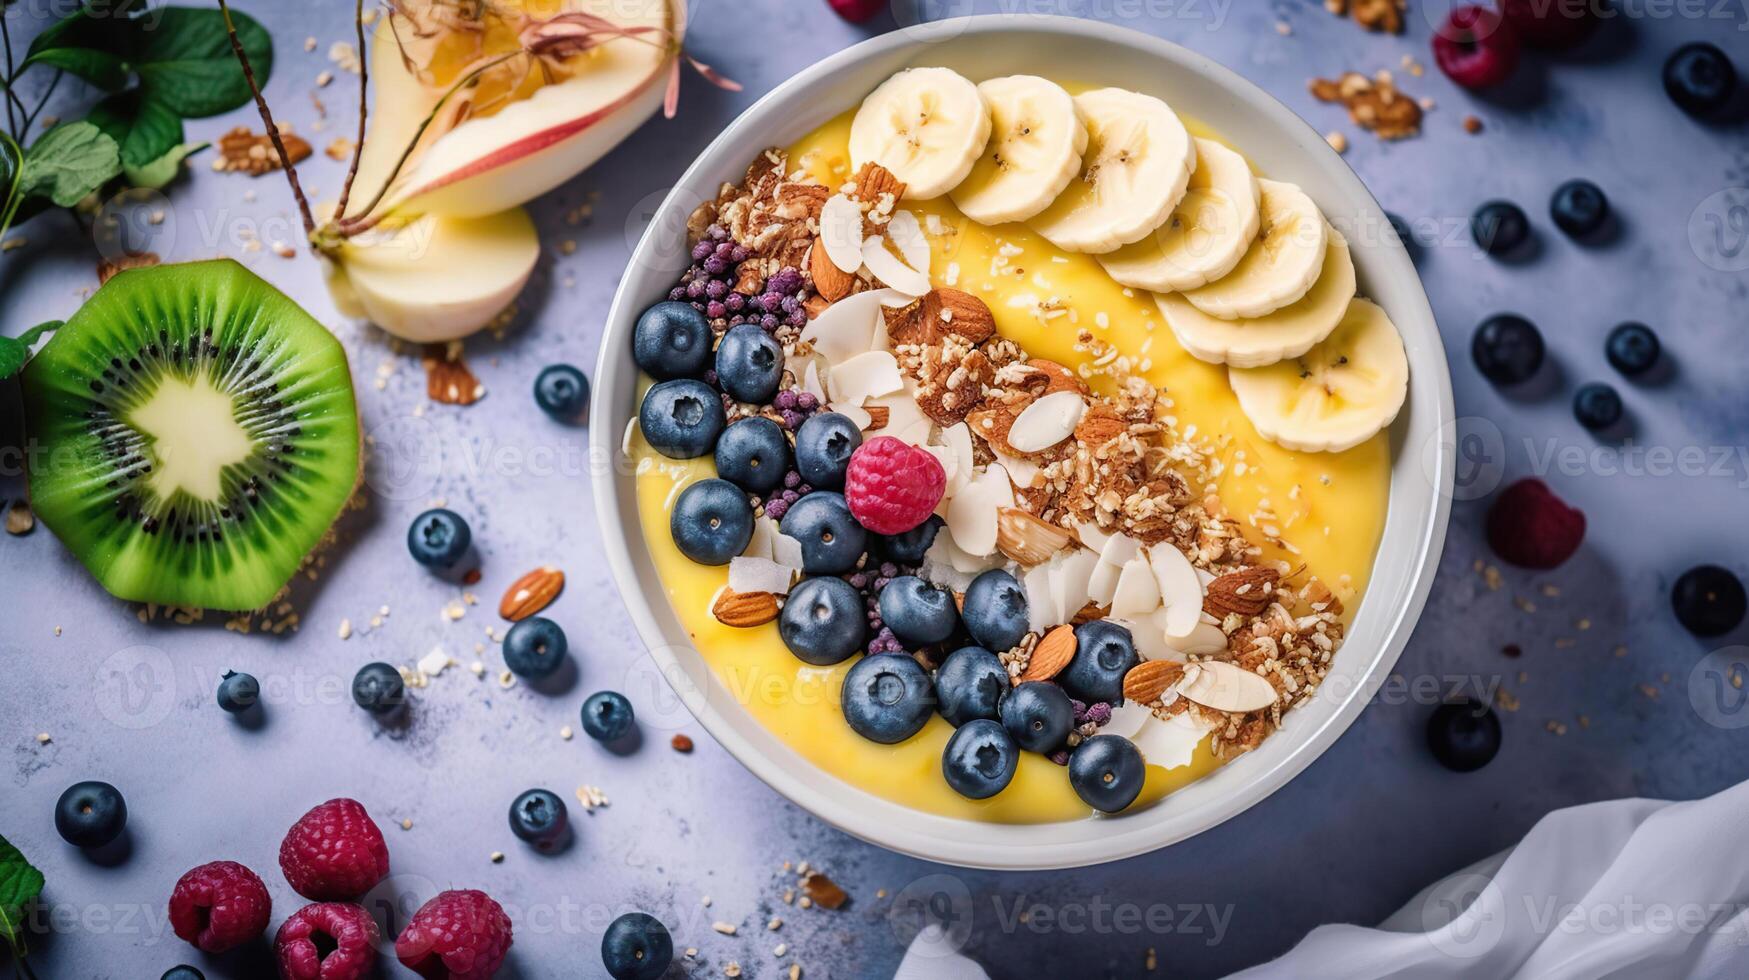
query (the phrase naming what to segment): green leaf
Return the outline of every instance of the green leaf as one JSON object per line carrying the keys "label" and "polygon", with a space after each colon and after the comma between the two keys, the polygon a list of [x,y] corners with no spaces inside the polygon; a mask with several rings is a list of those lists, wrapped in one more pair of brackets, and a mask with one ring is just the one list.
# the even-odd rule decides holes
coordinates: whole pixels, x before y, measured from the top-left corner
{"label": "green leaf", "polygon": [[58,126],[44,134],[26,151],[22,168],[20,190],[25,197],[45,197],[60,207],[71,208],[122,172],[119,146],[113,138],[88,121],[76,121]]}
{"label": "green leaf", "polygon": [[107,91],[118,91],[127,83],[129,72],[126,58],[130,47],[129,38],[138,27],[128,19],[130,14],[145,7],[143,0],[86,0],[79,10],[50,26],[33,40],[19,68],[19,73],[33,64],[44,64],[63,69]]}
{"label": "green leaf", "polygon": [[23,920],[28,908],[40,895],[45,883],[44,877],[4,836],[0,836],[0,935],[18,958],[23,958],[25,951]]}
{"label": "green leaf", "polygon": [[[220,10],[170,7],[155,11],[156,29],[140,32],[132,56],[147,99],[160,102],[187,119],[215,115],[237,108],[251,100],[252,94],[231,47]],[[271,73],[273,58],[271,37],[259,23],[245,14],[231,13],[240,40],[254,70],[257,83],[265,87]]]}
{"label": "green leaf", "polygon": [[142,168],[158,160],[176,148],[183,141],[182,119],[161,103],[143,100],[139,89],[134,89],[102,100],[86,118],[119,144],[124,168]]}
{"label": "green leaf", "polygon": [[203,142],[178,144],[158,158],[138,167],[127,165],[124,155],[123,175],[130,185],[137,188],[160,189],[172,182],[181,173],[183,160],[190,155],[208,147],[211,143]]}

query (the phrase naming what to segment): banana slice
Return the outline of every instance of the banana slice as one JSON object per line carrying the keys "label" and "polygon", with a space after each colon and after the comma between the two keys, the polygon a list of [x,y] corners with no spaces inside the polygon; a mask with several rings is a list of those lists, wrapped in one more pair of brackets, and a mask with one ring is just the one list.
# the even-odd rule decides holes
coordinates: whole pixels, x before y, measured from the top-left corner
{"label": "banana slice", "polygon": [[1156,302],[1180,343],[1192,355],[1204,361],[1248,368],[1273,364],[1285,358],[1298,357],[1329,336],[1342,319],[1356,291],[1356,273],[1346,242],[1333,228],[1326,228],[1328,243],[1322,269],[1313,287],[1297,302],[1257,318],[1229,320],[1211,316],[1190,304],[1186,294],[1155,294]]}
{"label": "banana slice", "polygon": [[1142,239],[1165,223],[1185,193],[1196,162],[1195,148],[1184,125],[1166,103],[1154,97],[1109,87],[1076,95],[1073,101],[1090,136],[1079,180],[1073,181],[1051,206],[1032,220],[1033,228],[1058,248],[1072,252],[1103,254]]}
{"label": "banana slice", "polygon": [[984,81],[977,86],[990,112],[992,127],[990,139],[967,179],[950,193],[961,213],[986,226],[1029,219],[1046,209],[1079,173],[1089,137],[1071,96],[1057,84],[1037,76],[1017,75]]}
{"label": "banana slice", "polygon": [[940,196],[963,182],[982,154],[991,130],[991,116],[976,85],[948,68],[930,67],[904,70],[893,75],[864,99],[852,123],[848,148],[855,168],[872,161],[881,165],[907,184],[906,199],[927,199]]}
{"label": "banana slice", "polygon": [[1261,435],[1291,450],[1339,452],[1357,446],[1393,422],[1406,399],[1409,369],[1402,338],[1384,311],[1369,300],[1355,298],[1334,333],[1300,357],[1259,368],[1229,368],[1229,380],[1242,409]]}
{"label": "banana slice", "polygon": [[1193,289],[1228,275],[1245,255],[1260,230],[1259,185],[1242,155],[1212,140],[1196,138],[1197,162],[1186,194],[1173,211],[1170,219],[1150,236],[1098,259],[1109,276],[1123,285],[1142,290],[1172,292]]}
{"label": "banana slice", "polygon": [[1327,225],[1315,203],[1296,185],[1260,179],[1261,234],[1232,271],[1223,278],[1184,293],[1185,300],[1209,316],[1233,320],[1261,317],[1301,300],[1319,278],[1328,242]]}

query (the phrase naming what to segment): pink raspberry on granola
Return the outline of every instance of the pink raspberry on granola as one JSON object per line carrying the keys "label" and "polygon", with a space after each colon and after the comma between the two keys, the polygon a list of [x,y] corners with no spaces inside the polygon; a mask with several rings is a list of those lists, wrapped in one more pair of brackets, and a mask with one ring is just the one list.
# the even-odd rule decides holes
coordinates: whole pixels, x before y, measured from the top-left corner
{"label": "pink raspberry on granola", "polygon": [[876,436],[858,447],[849,461],[845,486],[845,498],[853,517],[868,530],[889,535],[910,531],[928,519],[943,498],[946,486],[945,470],[935,455],[890,436]]}

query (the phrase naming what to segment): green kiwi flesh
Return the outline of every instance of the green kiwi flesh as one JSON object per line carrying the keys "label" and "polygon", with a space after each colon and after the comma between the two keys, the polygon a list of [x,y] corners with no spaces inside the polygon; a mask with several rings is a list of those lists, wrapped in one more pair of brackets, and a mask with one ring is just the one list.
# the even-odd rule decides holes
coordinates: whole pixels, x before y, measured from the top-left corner
{"label": "green kiwi flesh", "polygon": [[325,535],[356,488],[360,471],[359,422],[346,354],[336,337],[292,300],[235,261],[219,260],[122,271],[100,289],[28,363],[21,378],[31,452],[28,484],[35,513],[110,593],[124,600],[224,610],[253,610],[270,603]]}

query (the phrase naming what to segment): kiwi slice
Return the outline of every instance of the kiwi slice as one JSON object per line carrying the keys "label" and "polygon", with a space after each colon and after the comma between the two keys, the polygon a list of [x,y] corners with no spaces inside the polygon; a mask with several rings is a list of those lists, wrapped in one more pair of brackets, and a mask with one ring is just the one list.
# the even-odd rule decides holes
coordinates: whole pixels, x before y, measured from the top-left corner
{"label": "kiwi slice", "polygon": [[28,363],[21,378],[31,446],[29,485],[35,513],[113,595],[126,600],[225,610],[253,610],[269,604],[322,539],[354,491],[360,475],[360,434],[346,352],[331,332],[290,299],[235,261],[221,260],[122,271],[99,290]]}

